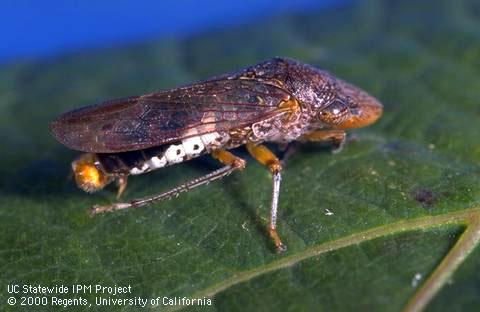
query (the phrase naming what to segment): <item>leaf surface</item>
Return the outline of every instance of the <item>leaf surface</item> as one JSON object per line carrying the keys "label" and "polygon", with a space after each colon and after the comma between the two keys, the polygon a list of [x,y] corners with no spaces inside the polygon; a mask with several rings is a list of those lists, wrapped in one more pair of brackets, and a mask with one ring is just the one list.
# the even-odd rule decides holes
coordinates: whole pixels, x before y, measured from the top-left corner
{"label": "leaf surface", "polygon": [[[480,207],[480,6],[478,1],[431,1],[415,4],[405,1],[360,1],[342,8],[305,15],[284,16],[229,30],[180,40],[160,41],[136,47],[69,56],[51,62],[14,64],[0,70],[0,137],[3,147],[0,168],[0,249],[1,285],[11,284],[132,286],[132,294],[121,298],[212,297],[211,310],[248,310],[400,311],[451,250],[465,229],[469,214],[478,215]],[[107,99],[157,91],[249,65],[277,55],[293,57],[328,70],[370,92],[385,104],[385,114],[376,125],[350,133],[352,138],[341,153],[332,155],[327,148],[311,145],[302,147],[290,160],[285,171],[280,199],[279,232],[289,249],[284,255],[274,254],[265,230],[268,220],[271,189],[271,175],[241,149],[234,151],[249,162],[246,170],[163,203],[140,209],[89,218],[86,211],[90,206],[115,201],[113,188],[91,195],[80,192],[68,178],[69,162],[77,155],[55,142],[48,132],[48,123],[61,112]],[[429,306],[429,311],[473,311],[480,303],[480,250],[476,247]],[[214,169],[217,165],[206,157],[130,180],[125,199],[156,193]],[[100,293],[81,294],[93,304]],[[99,310],[118,310],[114,306],[93,306]],[[1,292],[0,299],[3,306],[8,293]]]}

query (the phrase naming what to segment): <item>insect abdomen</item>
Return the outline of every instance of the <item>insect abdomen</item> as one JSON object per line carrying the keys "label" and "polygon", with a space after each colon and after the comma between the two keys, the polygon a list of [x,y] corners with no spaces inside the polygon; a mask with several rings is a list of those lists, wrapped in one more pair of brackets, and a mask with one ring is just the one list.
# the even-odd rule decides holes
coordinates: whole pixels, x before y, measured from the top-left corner
{"label": "insect abdomen", "polygon": [[103,168],[108,174],[119,175],[136,175],[144,173],[188,160],[210,152],[215,149],[224,145],[229,138],[228,134],[221,134],[215,132],[183,139],[178,142],[167,144],[152,148],[141,150],[128,152],[108,154],[98,154],[99,161],[101,162]]}

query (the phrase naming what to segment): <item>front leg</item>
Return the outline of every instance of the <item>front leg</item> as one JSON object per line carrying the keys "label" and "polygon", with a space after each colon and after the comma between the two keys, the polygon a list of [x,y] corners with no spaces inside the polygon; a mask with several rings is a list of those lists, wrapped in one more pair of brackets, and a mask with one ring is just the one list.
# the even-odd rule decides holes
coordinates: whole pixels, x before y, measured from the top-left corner
{"label": "front leg", "polygon": [[318,130],[304,135],[300,137],[300,141],[315,142],[332,142],[334,146],[332,152],[337,153],[342,150],[346,140],[346,132],[343,130]]}
{"label": "front leg", "polygon": [[[299,142],[323,142],[332,143],[333,145],[332,153],[336,154],[342,150],[344,145],[346,141],[346,132],[343,130],[317,130],[310,133],[304,135],[299,138]],[[281,165],[285,166],[289,158],[296,153],[300,146],[298,141],[294,141],[286,145],[284,154],[281,160]]]}
{"label": "front leg", "polygon": [[276,230],[276,224],[278,204],[279,195],[280,191],[281,175],[282,167],[280,162],[278,158],[266,147],[262,145],[254,145],[256,143],[248,142],[246,146],[247,149],[252,156],[263,165],[267,166],[272,173],[273,177],[273,184],[272,197],[271,208],[270,223],[269,232],[270,236],[274,242],[277,252],[283,252],[288,248],[282,242]]}

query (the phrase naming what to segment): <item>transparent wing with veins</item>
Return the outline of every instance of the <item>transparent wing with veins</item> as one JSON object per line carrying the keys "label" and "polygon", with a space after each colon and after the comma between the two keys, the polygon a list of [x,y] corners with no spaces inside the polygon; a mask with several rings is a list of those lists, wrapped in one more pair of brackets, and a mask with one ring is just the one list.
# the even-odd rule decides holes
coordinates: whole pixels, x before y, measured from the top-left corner
{"label": "transparent wing with veins", "polygon": [[291,95],[286,91],[276,86],[255,80],[235,79],[221,79],[201,82],[172,90],[110,101],[72,111],[61,116],[51,124],[51,131],[57,139],[71,149],[97,153],[107,153],[137,150],[160,145],[179,140],[188,137],[216,131],[223,131],[251,124],[260,120],[271,117],[281,112],[278,108],[279,104],[289,99]]}

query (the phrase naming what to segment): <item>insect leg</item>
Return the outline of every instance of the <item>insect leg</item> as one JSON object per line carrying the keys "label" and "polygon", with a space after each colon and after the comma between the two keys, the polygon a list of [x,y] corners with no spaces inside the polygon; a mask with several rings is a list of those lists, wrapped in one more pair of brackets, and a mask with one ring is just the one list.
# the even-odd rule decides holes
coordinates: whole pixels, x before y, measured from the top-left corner
{"label": "insect leg", "polygon": [[246,162],[242,159],[233,155],[230,152],[222,150],[217,150],[212,152],[212,156],[224,164],[225,166],[201,177],[192,180],[178,186],[166,192],[159,194],[133,200],[129,202],[114,203],[114,204],[103,206],[93,206],[90,212],[93,215],[105,212],[110,212],[130,208],[136,208],[144,206],[154,202],[165,200],[178,195],[183,192],[190,190],[196,187],[219,179],[231,173],[236,170],[240,170],[245,168]]}
{"label": "insect leg", "polygon": [[118,189],[116,198],[119,199],[125,190],[127,185],[127,177],[125,174],[124,176],[120,176],[117,180]]}
{"label": "insect leg", "polygon": [[342,150],[346,140],[346,132],[343,130],[318,130],[313,132],[312,132],[302,136],[300,139],[301,141],[322,142],[326,142],[331,141],[334,145],[333,153],[337,153]]}
{"label": "insect leg", "polygon": [[283,155],[281,155],[281,159],[280,159],[282,167],[285,167],[287,163],[287,162],[290,158],[292,156],[299,150],[300,144],[298,141],[293,141],[289,143],[288,144],[283,151]]}
{"label": "insect leg", "polygon": [[271,211],[269,231],[270,236],[274,242],[278,252],[282,252],[286,250],[287,247],[282,242],[276,230],[276,226],[278,203],[279,195],[280,191],[281,175],[282,167],[280,162],[278,158],[266,147],[262,145],[255,145],[254,143],[249,142],[246,146],[250,154],[258,161],[262,164],[267,166],[273,175],[272,199],[271,206]]}
{"label": "insect leg", "polygon": [[[344,145],[346,141],[346,134],[344,130],[318,130],[311,133],[301,136],[299,140],[305,142],[332,142],[334,145],[332,152],[336,154],[342,150]],[[292,155],[296,153],[300,146],[298,141],[294,141],[289,143],[286,147],[285,151],[281,159],[281,163],[284,168],[288,160]]]}

